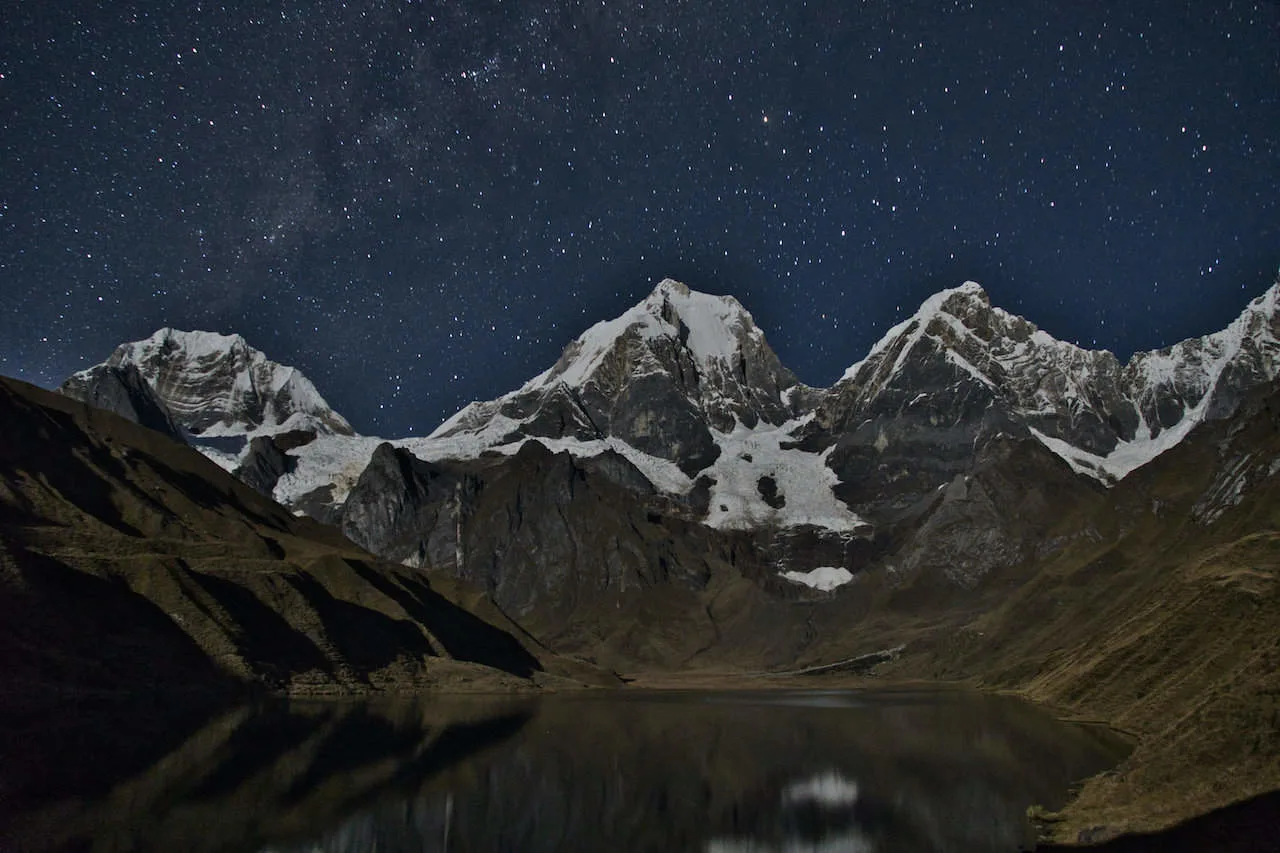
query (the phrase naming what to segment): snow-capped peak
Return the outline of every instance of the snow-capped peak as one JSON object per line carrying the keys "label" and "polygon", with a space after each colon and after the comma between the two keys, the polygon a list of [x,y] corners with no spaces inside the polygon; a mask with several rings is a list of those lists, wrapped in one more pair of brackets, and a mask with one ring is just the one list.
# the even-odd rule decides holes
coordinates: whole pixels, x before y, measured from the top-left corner
{"label": "snow-capped peak", "polygon": [[1250,302],[1237,318],[1219,332],[1182,341],[1166,349],[1136,353],[1125,367],[1121,377],[1138,420],[1137,430],[1102,460],[1084,459],[1118,479],[1181,441],[1197,424],[1230,415],[1249,388],[1274,381],[1280,370],[1280,281]]}
{"label": "snow-capped peak", "polygon": [[[974,382],[986,389],[977,394],[1000,402],[1010,417],[1023,422],[1034,436],[1080,471],[1108,482],[1122,477],[1175,444],[1200,422],[1231,415],[1244,390],[1274,379],[1280,366],[1280,283],[1256,299],[1226,329],[1161,350],[1137,354],[1124,366],[1107,350],[1090,350],[1059,340],[1024,319],[994,307],[979,284],[968,282],[929,297],[911,317],[890,329],[862,360],[850,367],[832,391],[844,400],[838,405],[844,424],[856,423],[866,412],[914,407],[920,400],[922,374],[934,409],[942,399],[968,400]],[[930,414],[945,421],[953,411]]]}
{"label": "snow-capped peak", "polygon": [[797,414],[792,392],[799,385],[794,375],[781,365],[749,313],[735,298],[699,293],[674,280],[664,279],[641,301],[616,318],[593,325],[567,346],[556,364],[511,393],[492,401],[470,404],[431,433],[436,439],[464,433],[494,435],[503,442],[528,434],[557,439],[571,433],[587,440],[617,437],[656,455],[689,466],[704,464],[715,455],[711,430],[731,432],[737,423],[779,425]]}
{"label": "snow-capped peak", "polygon": [[944,289],[928,297],[913,315],[889,329],[869,351],[865,357],[848,368],[839,382],[855,379],[868,365],[879,364],[890,349],[896,353],[889,375],[895,374],[917,343],[926,337],[937,321],[942,321],[957,338],[966,338],[975,335],[970,323],[990,319],[993,325],[1002,328],[1016,328],[1020,339],[1035,335],[1042,337],[1042,343],[1061,343],[1042,332],[1029,322],[992,305],[988,294],[981,285],[973,281],[967,281],[957,287]]}
{"label": "snow-capped peak", "polygon": [[571,343],[555,366],[526,383],[522,390],[533,390],[558,382],[577,389],[592,375],[603,360],[629,337],[641,341],[665,340],[687,349],[703,373],[715,364],[732,366],[740,353],[744,339],[761,340],[763,336],[747,310],[733,297],[711,295],[692,290],[682,283],[668,278],[661,281],[645,299],[616,318],[596,323]]}
{"label": "snow-capped peak", "polygon": [[938,313],[949,299],[956,295],[980,292],[985,297],[985,291],[975,282],[969,281],[957,288],[945,289],[927,298],[913,315],[893,326],[875,343],[864,357],[846,370],[840,380],[842,382],[854,379],[866,365],[881,356],[909,330],[914,330],[914,340],[908,345],[901,348],[899,358],[904,357],[911,347],[923,334],[929,318]]}
{"label": "snow-capped peak", "polygon": [[714,359],[726,363],[738,356],[742,334],[757,339],[764,337],[749,313],[733,296],[716,296],[691,290],[683,284],[670,279],[664,279],[641,305],[683,338],[684,329],[688,330],[685,344],[702,365],[709,365]]}
{"label": "snow-capped peak", "polygon": [[207,436],[269,434],[290,429],[309,429],[324,433],[353,434],[349,422],[333,411],[308,378],[294,368],[272,361],[237,334],[227,335],[206,331],[187,331],[166,327],[139,341],[120,345],[106,363],[114,367],[134,365],[181,425],[193,434]]}
{"label": "snow-capped peak", "polygon": [[239,348],[265,358],[260,352],[251,348],[240,334],[224,334],[200,330],[186,331],[168,327],[157,330],[150,337],[132,346],[143,348],[149,346],[172,346],[182,349],[190,358],[203,358],[222,355]]}

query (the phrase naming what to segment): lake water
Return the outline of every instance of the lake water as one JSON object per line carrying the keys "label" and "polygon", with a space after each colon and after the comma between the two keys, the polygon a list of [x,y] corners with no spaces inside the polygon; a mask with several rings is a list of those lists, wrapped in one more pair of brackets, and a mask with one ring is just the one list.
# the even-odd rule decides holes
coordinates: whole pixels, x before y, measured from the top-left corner
{"label": "lake water", "polygon": [[10,743],[0,775],[0,850],[335,851],[783,851],[1014,851],[1030,847],[1027,805],[1059,806],[1073,781],[1115,765],[1125,747],[1105,729],[1063,723],[1021,701],[957,691],[844,690],[681,693],[627,691],[530,698],[420,698],[358,703],[284,702],[221,713],[194,730],[160,720],[158,711],[64,726],[60,737],[45,733],[26,748]]}

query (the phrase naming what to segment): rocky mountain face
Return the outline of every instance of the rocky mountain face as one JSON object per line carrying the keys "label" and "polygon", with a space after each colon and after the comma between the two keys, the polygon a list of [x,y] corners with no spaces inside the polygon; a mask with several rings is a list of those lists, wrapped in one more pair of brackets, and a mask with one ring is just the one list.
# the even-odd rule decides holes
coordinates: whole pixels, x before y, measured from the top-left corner
{"label": "rocky mountain face", "polygon": [[991,305],[987,294],[974,283],[932,296],[913,317],[893,329],[827,393],[803,433],[808,447],[833,447],[827,462],[842,480],[839,492],[856,511],[875,515],[905,510],[964,468],[986,442],[999,435],[1031,435],[1082,473],[1106,483],[1114,482],[1181,440],[1197,423],[1229,416],[1246,393],[1273,380],[1280,365],[1280,321],[1277,317],[1277,287],[1253,302],[1226,330],[1155,352],[1139,353],[1124,366],[1107,351],[1090,351],[1055,339],[1029,322]]}
{"label": "rocky mountain face", "polygon": [[649,626],[665,610],[670,633],[700,610],[697,596],[707,590],[713,575],[727,573],[732,557],[719,535],[692,519],[679,503],[662,498],[638,469],[616,452],[578,460],[568,452],[554,453],[537,441],[530,441],[513,456],[430,463],[388,443],[379,446],[342,507],[341,528],[354,541],[405,564],[443,571],[483,588],[501,609],[542,641],[572,653],[599,655],[599,613],[611,613],[608,661],[643,660],[653,663],[685,657],[714,638],[710,624],[681,629],[681,643],[655,644]]}
{"label": "rocky mountain face", "polygon": [[185,441],[182,430],[166,405],[133,363],[117,366],[101,364],[70,376],[59,388],[59,392],[75,400],[119,414],[127,419],[179,441]]}

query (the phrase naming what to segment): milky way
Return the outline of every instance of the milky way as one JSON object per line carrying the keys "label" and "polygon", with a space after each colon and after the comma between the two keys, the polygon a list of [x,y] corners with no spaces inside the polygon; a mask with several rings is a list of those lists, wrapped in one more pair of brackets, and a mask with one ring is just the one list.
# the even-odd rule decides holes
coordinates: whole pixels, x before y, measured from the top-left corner
{"label": "milky way", "polygon": [[275,359],[301,367],[360,431],[388,435],[426,432],[468,400],[494,398],[552,364],[564,345],[592,322],[620,313],[668,275],[704,291],[735,294],[753,313],[784,362],[809,384],[827,385],[930,292],[974,278],[1001,304],[1062,338],[1127,354],[1219,328],[1275,280],[1280,257],[1280,10],[1275,3],[948,3],[898,2],[391,3],[10,3],[0,41],[0,372],[47,385],[164,325],[241,333]]}

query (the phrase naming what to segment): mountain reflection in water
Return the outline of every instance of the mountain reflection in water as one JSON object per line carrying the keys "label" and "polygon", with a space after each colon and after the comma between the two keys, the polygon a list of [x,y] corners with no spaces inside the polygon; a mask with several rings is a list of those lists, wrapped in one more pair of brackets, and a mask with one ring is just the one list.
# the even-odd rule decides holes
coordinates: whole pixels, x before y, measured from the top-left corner
{"label": "mountain reflection in water", "polygon": [[[1116,738],[1101,729],[1064,724],[1017,700],[952,691],[794,691],[694,693],[622,691],[515,699],[425,697],[361,703],[288,703],[228,713],[209,723],[152,766],[94,796],[39,801],[11,818],[12,835],[0,831],[0,846],[39,850],[81,845],[100,850],[284,851],[587,851],[592,850],[823,851],[1015,851],[1032,843],[1024,814],[1029,804],[1060,805],[1071,782],[1115,764],[1124,752]],[[21,781],[6,777],[3,784],[21,792]]]}

